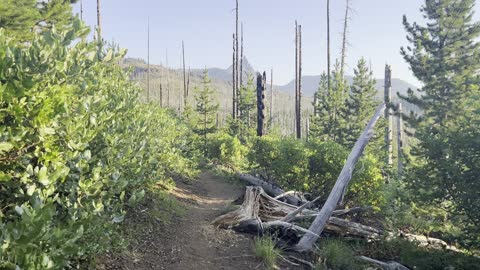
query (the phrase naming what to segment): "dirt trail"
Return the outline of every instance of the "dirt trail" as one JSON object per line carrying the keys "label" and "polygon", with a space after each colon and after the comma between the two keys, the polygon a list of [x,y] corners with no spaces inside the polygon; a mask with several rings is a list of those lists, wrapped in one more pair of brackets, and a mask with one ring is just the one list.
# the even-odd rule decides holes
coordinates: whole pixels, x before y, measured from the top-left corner
{"label": "dirt trail", "polygon": [[[190,184],[178,183],[173,192],[174,196],[186,205],[186,214],[176,218],[168,225],[156,224],[152,226],[137,225],[142,223],[144,219],[151,219],[147,210],[143,213],[136,213],[128,219],[131,224],[126,227],[136,231],[135,241],[126,252],[109,254],[100,259],[101,263],[99,269],[132,269],[209,270],[226,269],[231,270],[264,269],[260,260],[252,254],[252,236],[239,234],[229,230],[217,229],[210,225],[211,221],[225,211],[227,206],[244,192],[243,186],[230,183],[210,172],[203,172],[198,180]],[[142,232],[138,233],[137,228],[141,228]]]}

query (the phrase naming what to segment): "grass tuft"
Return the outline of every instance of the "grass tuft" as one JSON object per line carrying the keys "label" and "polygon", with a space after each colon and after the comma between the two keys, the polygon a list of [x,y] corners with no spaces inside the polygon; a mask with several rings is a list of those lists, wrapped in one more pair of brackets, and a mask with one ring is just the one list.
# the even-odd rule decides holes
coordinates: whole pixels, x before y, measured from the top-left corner
{"label": "grass tuft", "polygon": [[276,269],[277,267],[277,260],[279,256],[280,252],[275,246],[275,241],[269,236],[262,236],[264,237],[259,237],[255,238],[254,243],[254,252],[257,257],[261,258],[267,269]]}

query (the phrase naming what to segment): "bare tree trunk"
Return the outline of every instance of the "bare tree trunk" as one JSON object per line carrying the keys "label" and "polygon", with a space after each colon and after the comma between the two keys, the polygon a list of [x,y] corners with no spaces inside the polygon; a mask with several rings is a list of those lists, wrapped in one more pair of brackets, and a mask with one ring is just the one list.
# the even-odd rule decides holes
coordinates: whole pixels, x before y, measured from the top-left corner
{"label": "bare tree trunk", "polygon": [[315,235],[310,234],[305,234],[294,248],[300,252],[307,252],[312,250],[315,242],[318,238],[317,235],[320,235],[340,200],[343,193],[350,181],[356,164],[363,152],[366,146],[373,135],[375,125],[385,109],[385,104],[381,104],[377,109],[373,117],[355,144],[352,151],[349,155],[345,164],[335,184],[324,205],[315,219],[309,228]]}
{"label": "bare tree trunk", "polygon": [[398,107],[397,129],[397,154],[398,152],[397,159],[397,167],[398,175],[401,176],[403,175],[403,124],[402,117],[403,111],[402,104],[403,103],[399,102]]}
{"label": "bare tree trunk", "polygon": [[187,86],[186,76],[185,59],[185,53],[184,46],[184,42],[182,39],[182,55],[183,69],[183,73],[184,91],[184,108],[186,108],[187,104],[188,95]]}
{"label": "bare tree trunk", "polygon": [[[298,32],[299,27],[297,21],[295,21],[295,109],[294,130],[295,133],[296,129],[298,120],[298,102],[299,82],[299,51],[298,47],[299,43],[299,30]],[[297,134],[297,139],[298,137],[298,132]]]}
{"label": "bare tree trunk", "polygon": [[238,0],[236,0],[236,31],[235,38],[236,66],[235,64],[236,74],[236,109],[235,113],[237,118],[239,114],[239,102],[238,98],[239,94],[239,76],[241,76],[241,74],[239,74],[239,43],[238,39],[239,35],[239,7]]}
{"label": "bare tree trunk", "polygon": [[97,0],[97,34],[98,42],[100,43],[102,42],[101,25],[101,21],[100,4],[100,0]]}
{"label": "bare tree trunk", "polygon": [[147,102],[151,101],[150,100],[150,26],[149,19],[148,17],[147,28]]}
{"label": "bare tree trunk", "polygon": [[243,38],[243,22],[241,25],[241,40],[240,63],[240,70],[239,79],[240,89],[243,85],[243,61],[244,55]]}
{"label": "bare tree trunk", "polygon": [[170,105],[170,76],[168,60],[168,50],[167,48],[165,52],[166,60],[166,79],[167,99],[167,103],[166,107],[169,107]]}
{"label": "bare tree trunk", "polygon": [[296,95],[297,104],[296,123],[296,131],[297,139],[301,139],[302,135],[301,109],[301,99],[302,77],[302,34],[301,25],[299,25],[298,28],[298,62],[299,60],[298,67],[298,87]]}
{"label": "bare tree trunk", "polygon": [[159,90],[159,103],[160,107],[163,107],[163,93],[162,84],[160,81]]}
{"label": "bare tree trunk", "polygon": [[235,39],[235,34],[233,34],[233,55],[232,74],[233,74],[232,83],[233,90],[232,95],[233,95],[232,100],[232,118],[235,119],[236,119],[237,113],[236,115],[237,110],[236,105],[237,107],[237,103],[236,99],[237,95],[236,80],[236,50],[235,43],[236,37]]}
{"label": "bare tree trunk", "polygon": [[392,140],[393,142],[392,113],[391,105],[392,93],[392,73],[391,66],[387,64],[385,68],[385,81],[384,102],[387,106],[387,109],[385,111],[385,117],[387,121],[385,142],[387,153],[387,163],[390,168],[393,164],[393,147]]}
{"label": "bare tree trunk", "polygon": [[189,96],[190,81],[191,71],[190,66],[188,70],[187,82],[187,86],[186,88],[187,92],[187,96]]}
{"label": "bare tree trunk", "polygon": [[83,22],[83,0],[80,0],[80,18]]}
{"label": "bare tree trunk", "polygon": [[328,80],[327,85],[329,92],[331,88],[331,63],[330,44],[330,0],[327,0],[327,80]]}
{"label": "bare tree trunk", "polygon": [[271,78],[270,101],[269,115],[270,121],[270,125],[273,126],[273,67],[271,70]]}
{"label": "bare tree trunk", "polygon": [[342,46],[341,65],[341,73],[342,79],[344,75],[345,63],[346,56],[347,38],[348,24],[349,18],[350,4],[350,0],[346,0],[346,5],[344,22],[343,37]]}
{"label": "bare tree trunk", "polygon": [[242,97],[243,77],[243,54],[244,56],[243,47],[243,22],[241,25],[241,42],[240,63],[239,82],[239,87],[237,91],[238,92],[237,96],[238,102],[237,100],[238,113],[238,117],[243,114],[239,105],[241,103]]}
{"label": "bare tree trunk", "polygon": [[260,74],[257,75],[257,136],[261,137],[265,134],[264,130],[265,108],[264,100],[265,98],[265,88],[266,78],[266,74],[264,71],[263,76]]}

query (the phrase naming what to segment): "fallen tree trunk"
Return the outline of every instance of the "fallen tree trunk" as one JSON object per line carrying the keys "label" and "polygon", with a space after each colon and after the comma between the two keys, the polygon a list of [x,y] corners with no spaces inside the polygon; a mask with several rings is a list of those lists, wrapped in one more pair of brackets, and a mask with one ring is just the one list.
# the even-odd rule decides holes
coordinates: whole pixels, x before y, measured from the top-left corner
{"label": "fallen tree trunk", "polygon": [[[304,234],[311,234],[318,237],[314,232],[294,224],[281,220],[290,213],[300,208],[284,202],[279,201],[265,193],[261,187],[247,187],[243,203],[239,209],[221,216],[215,219],[212,224],[219,227],[227,228],[231,228],[237,231],[251,233],[260,234],[269,229],[276,227],[286,229],[291,229]],[[382,231],[374,228],[335,217],[330,217],[325,232],[356,237],[360,238],[377,239],[384,233]],[[300,213],[305,213],[305,217],[318,214],[317,212],[307,209],[303,209]],[[341,209],[339,213],[345,213]]]}
{"label": "fallen tree trunk", "polygon": [[293,205],[299,205],[303,204],[307,202],[303,197],[302,199],[301,193],[297,192],[286,192],[277,186],[250,175],[248,174],[243,174],[239,173],[237,175],[240,179],[249,183],[252,185],[261,187],[270,195],[275,197],[279,196],[286,199],[287,202]]}
{"label": "fallen tree trunk", "polygon": [[[341,199],[352,177],[353,171],[358,160],[362,154],[371,137],[373,136],[375,125],[385,109],[386,105],[382,104],[377,109],[374,115],[355,144],[352,151],[349,155],[345,164],[333,188],[320,212],[309,228],[309,231],[311,231],[317,235],[321,234],[330,218],[337,205]],[[295,248],[296,251],[303,252],[308,252],[312,250],[318,237],[312,234],[305,234]]]}
{"label": "fallen tree trunk", "polygon": [[364,256],[358,256],[357,259],[367,262],[375,264],[383,268],[381,269],[388,270],[410,270],[409,268],[397,262],[384,262],[377,260]]}

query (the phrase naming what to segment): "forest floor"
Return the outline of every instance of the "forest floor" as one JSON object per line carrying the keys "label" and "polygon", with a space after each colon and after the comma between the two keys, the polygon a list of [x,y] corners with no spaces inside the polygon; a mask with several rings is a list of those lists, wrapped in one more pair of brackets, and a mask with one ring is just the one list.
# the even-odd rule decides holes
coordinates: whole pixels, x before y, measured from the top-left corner
{"label": "forest floor", "polygon": [[[245,186],[225,179],[208,171],[202,173],[197,181],[190,183],[179,182],[171,193],[176,199],[184,204],[186,212],[173,218],[170,222],[145,225],[145,219],[151,219],[151,215],[146,216],[148,211],[127,218],[127,230],[134,230],[133,239],[129,245],[127,250],[119,253],[112,252],[99,259],[98,269],[112,270],[117,269],[157,269],[186,270],[195,269],[208,270],[227,269],[231,270],[264,269],[262,261],[253,254],[253,237],[249,235],[239,234],[229,230],[218,229],[210,224],[216,217],[231,210],[229,206],[233,201],[240,197],[245,190]],[[279,269],[294,269],[287,266],[279,265]]]}

